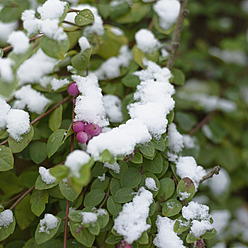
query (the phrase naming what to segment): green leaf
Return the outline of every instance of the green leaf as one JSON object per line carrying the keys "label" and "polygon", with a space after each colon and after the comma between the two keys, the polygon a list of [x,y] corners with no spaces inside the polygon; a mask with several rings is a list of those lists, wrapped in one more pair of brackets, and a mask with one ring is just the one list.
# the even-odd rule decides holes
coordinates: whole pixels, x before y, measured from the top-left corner
{"label": "green leaf", "polygon": [[50,174],[55,177],[56,177],[58,181],[59,181],[67,177],[69,173],[70,169],[67,166],[63,165],[58,165],[54,167],[53,167],[50,169],[49,170]]}
{"label": "green leaf", "polygon": [[58,59],[64,59],[64,57],[69,48],[69,43],[68,39],[60,41],[54,40],[49,38],[45,36],[43,36],[40,40],[40,46],[44,53],[50,57]]}
{"label": "green leaf", "polygon": [[170,178],[162,178],[160,181],[160,187],[157,197],[160,202],[162,202],[170,198],[173,194],[175,190],[175,185],[174,181]]}
{"label": "green leaf", "polygon": [[88,227],[89,232],[93,235],[99,235],[100,231],[100,225],[98,221],[95,222]]}
{"label": "green leaf", "polygon": [[123,77],[121,81],[122,81],[122,82],[126,87],[130,87],[135,88],[138,84],[139,86],[140,81],[138,77],[134,75],[132,74],[134,73],[130,73],[128,74],[124,77]]}
{"label": "green leaf", "polygon": [[41,244],[51,239],[55,236],[58,231],[61,224],[61,219],[59,217],[55,217],[58,219],[58,223],[56,227],[52,229],[48,229],[47,232],[40,232],[40,226],[41,228],[40,222],[38,225],[35,232],[35,239],[37,243],[37,244]]}
{"label": "green leaf", "polygon": [[103,162],[110,162],[112,160],[112,156],[110,152],[108,151],[110,150],[105,149],[107,150],[104,150],[100,156],[100,159],[99,157],[98,161]]}
{"label": "green leaf", "polygon": [[132,50],[132,55],[134,60],[138,65],[144,69],[145,69],[145,66],[143,64],[143,59],[145,58],[145,54],[136,46],[138,45],[134,45],[133,49]]}
{"label": "green leaf", "polygon": [[143,232],[139,239],[136,241],[140,244],[148,244],[149,240],[149,237],[147,232]]}
{"label": "green leaf", "polygon": [[69,221],[69,225],[71,233],[76,240],[80,243],[87,247],[92,247],[93,244],[95,239],[95,236],[90,233],[85,227],[84,229],[80,223],[76,223],[71,221]]}
{"label": "green leaf", "polygon": [[10,148],[4,146],[0,146],[0,171],[7,171],[13,169],[14,163],[14,158]]}
{"label": "green leaf", "polygon": [[76,211],[69,212],[68,218],[69,216],[70,221],[81,223],[82,223],[83,219],[82,212],[84,211],[80,210],[74,210]]}
{"label": "green leaf", "polygon": [[180,199],[180,200],[184,200],[188,201],[192,199],[195,194],[195,186],[193,182],[190,178],[186,177],[180,180],[177,186],[177,194]]}
{"label": "green leaf", "polygon": [[106,239],[106,243],[111,245],[112,243],[113,245],[119,243],[122,239],[122,237],[120,236],[115,236],[114,234],[110,234],[108,238]]}
{"label": "green leaf", "polygon": [[7,6],[6,6],[2,8],[0,12],[0,20],[3,22],[8,22],[6,23],[14,21],[20,18],[22,11],[22,10],[17,7]]}
{"label": "green leaf", "polygon": [[87,48],[89,49],[85,49],[83,52],[76,54],[73,58],[72,56],[71,62],[72,66],[78,70],[82,71],[87,69],[86,68],[88,67],[91,55],[91,48]]}
{"label": "green leaf", "polygon": [[143,166],[147,171],[157,174],[155,173],[161,173],[163,169],[163,161],[162,156],[158,153],[157,152],[153,160],[144,159]]}
{"label": "green leaf", "polygon": [[35,216],[31,209],[30,201],[31,197],[29,193],[25,198],[21,200],[21,201],[15,208],[15,214],[17,223],[22,230],[23,230],[30,226],[30,225],[33,221],[35,217]]}
{"label": "green leaf", "polygon": [[169,200],[165,202],[164,202],[162,210],[162,215],[168,217],[169,217],[173,216],[177,214],[181,211],[182,207],[182,205],[178,200],[174,199],[171,199]]}
{"label": "green leaf", "polygon": [[186,242],[189,243],[194,243],[197,239],[191,232],[189,233],[188,234],[186,238]]}
{"label": "green leaf", "polygon": [[210,231],[206,231],[204,235],[202,235],[202,238],[205,239],[213,239],[217,234],[217,232],[215,228],[214,228]]}
{"label": "green leaf", "polygon": [[89,164],[84,164],[81,168],[79,172],[79,177],[72,176],[71,179],[72,185],[76,191],[80,192],[81,191],[81,187],[84,186],[88,185],[89,181],[90,183],[91,175],[91,166],[90,168]]}
{"label": "green leaf", "polygon": [[134,188],[140,184],[141,180],[141,175],[139,171],[136,168],[130,167],[122,173],[121,174],[120,181],[121,185],[124,189],[124,187]]}
{"label": "green leaf", "polygon": [[143,163],[143,157],[141,153],[137,152],[136,151],[132,157],[131,155],[131,162],[136,163],[134,164],[139,164]]}
{"label": "green leaf", "polygon": [[173,228],[174,230],[174,232],[178,233],[182,233],[186,231],[190,228],[190,221],[186,219],[181,216],[177,219],[176,220]]}
{"label": "green leaf", "polygon": [[133,198],[134,197],[133,190],[130,188],[122,188],[118,190],[115,194],[114,198],[115,202],[119,203],[123,203],[130,202]]}
{"label": "green leaf", "polygon": [[105,190],[107,187],[109,183],[109,177],[105,177],[105,180],[104,181],[100,181],[98,178],[94,180],[94,181],[91,186],[91,190],[98,189],[100,189]]}
{"label": "green leaf", "polygon": [[49,194],[48,194],[47,190],[38,190],[34,189],[32,193],[30,201],[31,207],[32,212],[37,216],[39,216],[44,212],[46,203],[48,203]]}
{"label": "green leaf", "polygon": [[30,158],[37,164],[39,164],[45,160],[47,156],[47,147],[46,143],[37,141],[39,142],[32,143],[30,146],[29,150]]}
{"label": "green leaf", "polygon": [[100,225],[101,230],[102,229],[107,226],[107,225],[109,221],[109,215],[108,210],[107,212],[104,208],[105,211],[103,212],[106,212],[99,215],[98,216],[98,221]]}
{"label": "green leaf", "polygon": [[75,16],[75,23],[80,26],[82,25],[86,25],[91,24],[94,20],[94,16],[92,12],[88,9],[84,9],[78,13],[79,14]]}
{"label": "green leaf", "polygon": [[114,178],[112,178],[110,184],[110,191],[112,195],[116,195],[114,194],[121,188],[120,181],[118,179]]}
{"label": "green leaf", "polygon": [[113,197],[112,196],[108,198],[107,203],[107,208],[111,215],[113,215],[113,217],[116,217],[119,213],[121,210],[122,209],[121,204],[115,202]]}
{"label": "green leaf", "polygon": [[1,95],[7,98],[10,98],[13,94],[16,89],[18,84],[18,81],[15,77],[12,82],[5,82],[1,76],[0,78],[0,95]]}
{"label": "green leaf", "polygon": [[52,112],[49,118],[49,123],[48,121],[49,128],[53,131],[54,131],[60,128],[62,120],[63,106],[62,104]]}
{"label": "green leaf", "polygon": [[174,75],[173,82],[175,85],[183,85],[185,81],[185,76],[183,72],[181,70],[177,69],[174,68],[172,71],[173,77]]}
{"label": "green leaf", "polygon": [[158,15],[155,13],[154,13],[153,17],[153,21],[155,29],[160,33],[163,34],[169,35],[174,29],[174,25],[170,28],[166,30],[161,28],[160,26],[159,19]]}
{"label": "green leaf", "polygon": [[59,129],[55,131],[49,136],[47,143],[47,153],[49,158],[57,151],[62,144],[63,139],[65,135],[66,131],[65,129]]}
{"label": "green leaf", "polygon": [[42,181],[41,176],[39,175],[36,180],[35,185],[35,189],[40,190],[49,189],[54,187],[59,184],[57,183],[59,182],[57,182],[50,184],[46,184],[46,183]]}
{"label": "green leaf", "polygon": [[2,58],[4,54],[3,49],[0,49],[0,58]]}
{"label": "green leaf", "polygon": [[94,207],[98,205],[103,200],[105,196],[105,192],[101,189],[97,189],[90,191],[86,196],[84,201],[84,205],[87,207]]}
{"label": "green leaf", "polygon": [[4,240],[8,237],[13,233],[15,229],[16,223],[15,217],[13,215],[13,222],[8,225],[7,227],[1,226],[0,237],[0,242]]}
{"label": "green leaf", "polygon": [[59,187],[62,195],[68,200],[72,202],[76,200],[80,193],[81,192],[76,191],[73,187],[73,186],[69,184],[65,181],[64,180],[59,182]]}
{"label": "green leaf", "polygon": [[153,159],[155,154],[155,150],[154,146],[152,142],[149,142],[148,144],[141,147],[140,148],[140,152],[147,158],[152,160]]}
{"label": "green leaf", "polygon": [[29,133],[22,135],[22,139],[18,142],[11,137],[8,138],[8,140],[9,146],[12,152],[14,153],[18,153],[25,149],[28,145],[32,139],[33,138],[34,130],[32,126],[30,126],[30,130]]}
{"label": "green leaf", "polygon": [[166,147],[166,145],[163,137],[159,138],[161,139],[156,139],[152,140],[152,141],[154,148],[160,151],[164,151]]}

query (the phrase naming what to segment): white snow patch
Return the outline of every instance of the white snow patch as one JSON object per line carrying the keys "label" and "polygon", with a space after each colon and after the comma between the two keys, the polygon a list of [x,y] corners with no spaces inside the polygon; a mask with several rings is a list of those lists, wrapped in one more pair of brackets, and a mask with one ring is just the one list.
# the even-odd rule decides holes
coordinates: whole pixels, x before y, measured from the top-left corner
{"label": "white snow patch", "polygon": [[30,123],[29,114],[26,112],[22,110],[16,109],[12,109],[8,112],[6,120],[7,124],[7,131],[11,137],[17,141],[19,141],[22,139],[21,135],[28,133],[30,130]]}
{"label": "white snow patch", "polygon": [[189,135],[183,135],[183,144],[185,148],[190,149],[191,149],[195,147],[195,137],[193,137]]}
{"label": "white snow patch", "polygon": [[120,36],[124,35],[124,33],[120,28],[116,27],[111,27],[111,32],[115,34],[116,36]]}
{"label": "white snow patch", "polygon": [[222,210],[213,210],[211,213],[211,215],[214,221],[213,223],[213,227],[217,230],[217,237],[221,237],[221,236],[224,232],[225,229],[229,223],[229,222],[231,218],[231,213],[226,209]]}
{"label": "white snow patch", "polygon": [[79,177],[80,174],[79,173],[80,170],[83,165],[89,162],[90,158],[90,157],[86,152],[79,150],[75,150],[72,152],[66,157],[65,166],[69,167],[73,176],[78,177]]}
{"label": "white snow patch", "polygon": [[6,101],[0,98],[0,132],[3,129],[5,129],[7,122],[7,115],[10,110],[10,106],[9,103],[8,105]]}
{"label": "white snow patch", "polygon": [[70,83],[68,79],[64,78],[66,79],[59,79],[53,78],[51,82],[52,89],[55,91],[60,88],[64,86],[69,84]]}
{"label": "white snow patch", "polygon": [[203,177],[204,176],[206,175],[206,171],[204,170],[202,166],[197,166],[196,162],[194,158],[190,156],[185,156],[183,157],[179,157],[177,163],[176,161],[176,166],[177,176],[178,174],[181,178],[188,177],[194,182],[196,190],[198,189],[199,183]]}
{"label": "white snow patch", "polygon": [[185,248],[185,246],[183,244],[183,242],[177,235],[174,231],[173,229],[175,221],[172,220],[166,217],[157,216],[156,224],[158,231],[158,232],[153,242],[156,247],[161,248],[169,247],[170,248]]}
{"label": "white snow patch", "polygon": [[159,48],[160,44],[158,40],[155,37],[151,31],[146,29],[141,29],[135,34],[135,38],[137,45],[137,47],[145,53],[151,53]]}
{"label": "white snow patch", "polygon": [[134,149],[137,144],[144,144],[150,141],[151,137],[145,125],[138,120],[131,120],[133,119],[127,121],[127,123],[119,126],[106,133],[102,133],[98,136],[91,140],[90,140],[86,151],[96,158],[98,158],[101,153],[107,148],[113,156],[123,155],[127,155],[132,153]]}
{"label": "white snow patch", "polygon": [[98,209],[100,210],[96,210],[95,212],[81,212],[82,216],[82,224],[85,223],[91,224],[97,221],[98,217],[99,216],[108,214],[107,213],[107,211],[103,209]]}
{"label": "white snow patch", "polygon": [[0,36],[0,41],[5,42],[3,43],[7,42],[9,36],[18,26],[18,22],[16,21],[10,22],[6,22],[8,23],[0,21],[0,31],[1,29]]}
{"label": "white snow patch", "polygon": [[99,181],[103,182],[104,180],[105,182],[105,176],[106,176],[104,172],[102,176],[98,176]]}
{"label": "white snow patch", "polygon": [[180,4],[179,1],[175,0],[158,0],[153,6],[154,11],[155,11],[159,18],[159,23],[162,29],[169,29],[176,21],[178,17],[180,8]]}
{"label": "white snow patch", "polygon": [[39,169],[39,173],[43,182],[45,182],[47,184],[53,184],[56,180],[56,178],[50,174],[49,169],[43,168],[45,167],[40,166]]}
{"label": "white snow patch", "polygon": [[92,47],[91,46],[89,43],[87,38],[83,36],[79,38],[78,42],[81,49],[81,53],[82,52],[87,49]]}
{"label": "white snow patch", "polygon": [[45,215],[44,219],[40,220],[40,225],[39,232],[41,233],[45,233],[50,234],[50,231],[48,230],[51,230],[57,227],[58,223],[59,223],[59,219],[53,215],[51,214],[45,214]]}
{"label": "white snow patch", "polygon": [[13,221],[13,212],[11,210],[7,209],[0,213],[0,231],[2,227],[3,227],[7,228]]}
{"label": "white snow patch", "polygon": [[156,185],[156,183],[154,179],[150,177],[147,177],[145,180],[145,185],[148,189],[153,191],[157,191],[158,189]]}
{"label": "white snow patch", "polygon": [[183,192],[179,190],[179,192],[178,192],[180,196],[180,200],[183,201],[183,200],[188,198],[191,194],[185,191],[186,192]]}
{"label": "white snow patch", "polygon": [[176,126],[174,123],[171,123],[168,128],[168,136],[169,142],[168,146],[170,150],[176,153],[178,153],[182,151],[183,147],[183,136],[177,131]]}
{"label": "white snow patch", "polygon": [[49,104],[50,100],[45,97],[44,95],[37,91],[31,88],[31,85],[26,85],[16,91],[14,95],[16,99],[19,99],[19,101],[16,101],[13,106],[13,108],[21,109],[25,108],[26,105],[28,109],[28,110],[32,112],[34,112],[38,114],[41,114],[46,106]]}
{"label": "white snow patch", "polygon": [[226,248],[226,244],[224,243],[217,243],[217,244],[212,247],[214,248]]}
{"label": "white snow patch", "polygon": [[25,33],[22,31],[15,31],[11,33],[8,39],[8,41],[13,47],[13,52],[17,54],[22,54],[26,52],[28,50],[29,46],[29,40]]}
{"label": "white snow patch", "polygon": [[110,122],[119,123],[123,121],[123,117],[121,107],[121,101],[117,96],[113,95],[104,95],[103,98],[103,102],[106,113],[109,118]]}
{"label": "white snow patch", "polygon": [[52,72],[57,60],[48,56],[40,49],[39,49],[32,57],[28,59],[18,68],[17,73],[17,74],[19,78],[19,84],[21,85],[28,82],[30,83],[34,83],[39,82],[40,79],[47,74]]}
{"label": "white snow patch", "polygon": [[113,227],[116,231],[116,232],[124,237],[125,241],[131,244],[141,236],[143,232],[148,230],[150,227],[150,225],[146,223],[146,220],[149,215],[149,207],[153,201],[153,196],[150,191],[146,190],[142,187],[139,190],[136,195],[131,202],[124,204],[122,210],[119,214],[117,218],[115,218]]}
{"label": "white snow patch", "polygon": [[108,168],[112,170],[116,173],[119,174],[120,172],[120,165],[116,162],[113,164],[111,164],[107,162],[105,162],[104,165],[104,167]]}
{"label": "white snow patch", "polygon": [[12,83],[12,82],[14,78],[13,73],[12,66],[14,63],[14,61],[12,59],[8,58],[0,58],[0,75],[3,80],[8,83]]}
{"label": "white snow patch", "polygon": [[76,98],[76,103],[74,111],[75,111],[75,117],[74,121],[84,121],[89,123],[93,123],[98,125],[101,127],[105,126],[109,124],[105,116],[105,108],[104,110],[102,91],[100,87],[99,86],[98,81],[96,75],[90,73],[87,77],[83,77],[75,75],[71,77],[76,83],[80,92],[83,93]]}
{"label": "white snow patch", "polygon": [[21,18],[23,22],[23,26],[26,31],[27,31],[28,35],[34,34],[38,32],[38,26],[37,19],[35,17],[35,11],[33,10],[25,10],[22,14]]}

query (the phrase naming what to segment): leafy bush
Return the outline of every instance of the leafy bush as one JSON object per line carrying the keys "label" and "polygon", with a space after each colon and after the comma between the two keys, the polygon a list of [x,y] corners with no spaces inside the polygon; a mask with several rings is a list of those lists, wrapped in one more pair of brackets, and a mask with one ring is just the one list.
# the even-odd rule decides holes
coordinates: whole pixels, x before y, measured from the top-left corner
{"label": "leafy bush", "polygon": [[[206,200],[211,209],[225,210],[223,217],[230,218],[244,201],[241,197],[230,198],[231,194],[247,187],[246,166],[240,159],[240,153],[246,159],[246,135],[241,139],[240,129],[245,126],[246,114],[241,107],[247,99],[239,97],[239,93],[246,90],[244,64],[222,63],[230,54],[212,46],[219,46],[219,40],[212,39],[207,43],[201,26],[197,25],[199,18],[213,34],[224,33],[225,37],[221,41],[221,49],[234,49],[247,46],[245,35],[240,35],[239,29],[234,43],[230,41],[227,25],[215,24],[210,17],[218,16],[223,4],[192,2],[188,3],[191,17],[184,20],[186,1],[181,1],[181,15],[177,18],[180,5],[177,1],[94,1],[88,1],[91,5],[86,4],[73,6],[58,0],[38,1],[39,6],[31,6],[29,1],[13,1],[5,1],[0,13],[1,25],[12,31],[8,38],[0,36],[2,47],[8,43],[12,45],[2,49],[0,63],[0,168],[0,238],[3,247],[162,247],[204,247],[206,241],[211,247],[221,240],[220,233],[215,240],[216,230],[208,206],[198,203],[194,197],[197,192],[214,200]],[[216,166],[208,173],[196,163],[193,155],[206,169],[218,162],[233,175],[231,185],[225,171],[220,175],[224,188],[218,185],[215,177],[201,186],[202,182],[220,171]],[[239,238],[240,233],[229,235],[227,231],[220,230],[230,244],[238,240],[246,243],[245,234]],[[239,7],[232,9],[233,3],[227,3],[224,14],[239,15]],[[180,22],[185,25],[180,50],[173,67],[180,35]],[[192,80],[183,86],[185,78],[201,78],[201,82]],[[239,150],[232,145],[241,141],[243,147]],[[235,78],[240,78],[241,88],[234,85]],[[172,97],[175,86],[178,91],[175,95],[176,107]],[[208,187],[214,190],[210,194],[205,191]],[[218,83],[226,84],[224,90]],[[24,31],[12,32],[17,28]],[[234,62],[241,61],[239,56]]]}

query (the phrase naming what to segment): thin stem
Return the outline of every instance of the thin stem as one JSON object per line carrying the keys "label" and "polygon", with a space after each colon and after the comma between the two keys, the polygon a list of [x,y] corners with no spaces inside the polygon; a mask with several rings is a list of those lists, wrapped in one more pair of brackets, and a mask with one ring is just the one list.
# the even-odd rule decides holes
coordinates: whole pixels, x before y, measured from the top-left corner
{"label": "thin stem", "polygon": [[34,185],[30,188],[23,194],[22,195],[10,208],[10,210],[13,210],[19,203],[24,197],[25,199],[25,196],[29,194],[35,187],[35,185]]}
{"label": "thin stem", "polygon": [[208,174],[204,176],[200,182],[201,183],[206,180],[210,178],[215,174],[218,175],[221,168],[219,167],[221,166],[216,166],[213,168],[212,169]]}
{"label": "thin stem", "polygon": [[73,26],[80,27],[84,27],[82,26],[78,25],[72,22],[66,21],[65,20],[62,22]]}
{"label": "thin stem", "polygon": [[211,112],[206,116],[205,116],[203,120],[198,123],[189,133],[189,135],[192,135],[202,128],[203,126],[209,122],[215,113],[216,112]]}
{"label": "thin stem", "polygon": [[66,248],[67,246],[67,235],[68,221],[69,207],[69,200],[67,200],[66,208],[65,221],[64,237],[64,241],[63,248]]}
{"label": "thin stem", "polygon": [[68,13],[73,12],[80,12],[80,10],[70,8],[68,11]]}
{"label": "thin stem", "polygon": [[106,196],[102,203],[99,207],[98,209],[101,209],[107,200],[109,196],[110,188],[109,186],[107,193],[106,192]]}
{"label": "thin stem", "polygon": [[177,51],[180,44],[180,38],[183,26],[184,18],[188,13],[187,9],[186,8],[187,4],[187,0],[180,0],[180,10],[179,15],[177,20],[175,29],[172,40],[171,45],[171,49],[167,64],[167,68],[171,71],[174,66],[174,64],[175,60]]}
{"label": "thin stem", "polygon": [[23,193],[22,191],[21,193],[20,193],[14,197],[7,201],[3,203],[3,206],[5,206],[9,204],[11,202],[19,198]]}

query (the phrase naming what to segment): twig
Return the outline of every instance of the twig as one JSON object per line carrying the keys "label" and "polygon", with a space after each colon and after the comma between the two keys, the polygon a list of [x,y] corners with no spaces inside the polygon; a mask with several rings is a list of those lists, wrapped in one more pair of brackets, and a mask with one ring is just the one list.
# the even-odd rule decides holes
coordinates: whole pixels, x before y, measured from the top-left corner
{"label": "twig", "polygon": [[65,221],[64,237],[64,239],[63,248],[66,248],[67,246],[67,235],[68,221],[69,207],[69,200],[67,200],[66,208]]}
{"label": "twig", "polygon": [[80,12],[80,10],[70,8],[68,11],[68,13],[73,12]]}
{"label": "twig", "polygon": [[189,133],[189,135],[192,135],[199,130],[206,124],[209,122],[215,113],[216,112],[211,112],[206,116],[205,116],[203,120],[198,123]]}
{"label": "twig", "polygon": [[107,193],[106,192],[106,196],[102,203],[99,207],[98,209],[101,209],[107,200],[109,196],[110,188],[109,186]]}
{"label": "twig", "polygon": [[32,191],[35,187],[35,185],[34,185],[26,191],[14,204],[10,207],[10,210],[13,210],[16,206],[17,205],[18,205],[21,200]]}
{"label": "twig", "polygon": [[24,192],[22,192],[20,193],[9,200],[3,203],[3,206],[5,206],[9,204],[11,202],[19,198]]}
{"label": "twig", "polygon": [[221,170],[220,166],[215,166],[208,174],[204,176],[200,182],[201,183],[206,180],[210,178],[215,174],[218,175],[220,170]]}
{"label": "twig", "polygon": [[72,22],[66,21],[65,20],[62,22],[73,26],[80,27],[84,27],[82,26],[78,25]]}
{"label": "twig", "polygon": [[180,44],[180,38],[182,30],[184,19],[185,16],[187,16],[188,12],[186,8],[187,4],[187,0],[180,0],[180,10],[179,15],[177,20],[175,29],[172,40],[171,45],[171,49],[167,64],[167,68],[171,71],[174,66],[175,59],[177,51],[177,50]]}
{"label": "twig", "polygon": [[[30,42],[31,42],[44,36],[44,34],[41,34],[30,38],[29,41]],[[4,53],[12,50],[14,48],[12,46],[8,46],[2,49],[2,50]]]}
{"label": "twig", "polygon": [[[39,116],[30,123],[32,125],[34,124],[44,117],[49,114],[55,109],[59,107],[59,106],[67,101],[72,97],[70,96],[69,96],[65,98],[55,105],[50,109],[46,112]],[[8,139],[4,140],[4,141],[0,143],[0,145],[5,145],[8,141]]]}

